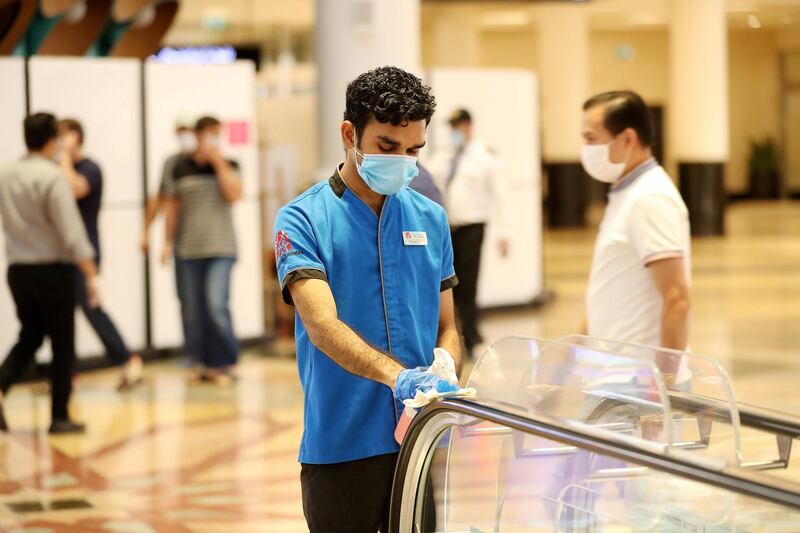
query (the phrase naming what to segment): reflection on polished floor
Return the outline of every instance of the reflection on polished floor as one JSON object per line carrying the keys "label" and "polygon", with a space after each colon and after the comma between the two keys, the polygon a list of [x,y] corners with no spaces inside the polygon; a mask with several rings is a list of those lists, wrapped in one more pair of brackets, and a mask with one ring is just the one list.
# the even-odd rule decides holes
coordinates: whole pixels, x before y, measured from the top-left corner
{"label": "reflection on polished floor", "polygon": [[[36,393],[36,386],[19,386],[9,396],[5,405],[11,433],[0,437],[0,530],[32,533],[61,532],[304,532],[296,456],[302,423],[302,397],[293,361],[250,354],[243,361],[240,381],[230,390],[186,385],[185,372],[175,362],[148,365],[146,386],[122,396],[114,391],[116,372],[102,371],[81,375],[74,403],[74,416],[89,423],[88,435],[50,438],[41,430],[48,424],[49,397]],[[800,415],[796,383],[800,370],[797,348],[800,343],[800,203],[741,203],[729,208],[728,237],[694,241],[694,295],[692,349],[719,358],[732,374],[739,400]],[[557,294],[555,300],[542,309],[493,313],[483,321],[484,337],[495,340],[510,334],[554,338],[570,334],[579,321],[595,230],[547,232],[545,239],[546,286]]]}

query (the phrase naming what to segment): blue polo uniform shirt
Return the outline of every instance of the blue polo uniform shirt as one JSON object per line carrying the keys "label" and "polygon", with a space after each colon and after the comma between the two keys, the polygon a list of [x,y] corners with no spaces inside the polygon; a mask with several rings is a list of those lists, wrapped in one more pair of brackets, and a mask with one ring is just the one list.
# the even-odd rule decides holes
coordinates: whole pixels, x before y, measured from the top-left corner
{"label": "blue polo uniform shirt", "polygon": [[[280,209],[275,224],[276,262],[284,300],[292,305],[288,286],[301,279],[312,278],[327,281],[337,305],[338,317],[370,345],[394,358],[407,368],[431,365],[437,341],[441,292],[457,285],[449,225],[443,208],[408,187],[387,197],[380,216],[347,187],[337,170],[327,182],[320,182]],[[393,435],[398,418],[398,407],[389,388],[382,384],[349,373],[313,345],[300,318],[296,315],[296,340],[298,367],[304,393],[304,428],[299,457],[300,463],[315,464],[340,463],[399,451]]]}

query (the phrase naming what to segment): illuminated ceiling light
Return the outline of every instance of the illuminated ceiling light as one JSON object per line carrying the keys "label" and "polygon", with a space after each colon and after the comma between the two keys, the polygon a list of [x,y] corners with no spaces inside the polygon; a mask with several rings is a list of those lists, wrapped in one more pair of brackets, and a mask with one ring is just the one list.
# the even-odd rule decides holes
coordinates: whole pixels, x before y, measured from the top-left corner
{"label": "illuminated ceiling light", "polygon": [[76,24],[84,19],[87,12],[87,5],[85,1],[83,1],[78,3],[73,6],[65,13],[64,17],[67,22],[71,24]]}
{"label": "illuminated ceiling light", "polygon": [[144,28],[150,26],[155,21],[156,15],[156,6],[151,4],[143,9],[136,17],[133,22],[133,26],[137,28]]}
{"label": "illuminated ceiling light", "polygon": [[748,17],[748,24],[750,28],[754,29],[758,29],[762,27],[761,23],[757,16],[756,15],[751,13]]}

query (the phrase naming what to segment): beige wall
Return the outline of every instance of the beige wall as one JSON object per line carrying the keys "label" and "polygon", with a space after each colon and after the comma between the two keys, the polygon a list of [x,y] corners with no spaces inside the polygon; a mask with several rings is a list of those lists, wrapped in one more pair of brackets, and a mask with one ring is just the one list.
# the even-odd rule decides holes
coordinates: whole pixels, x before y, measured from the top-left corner
{"label": "beige wall", "polygon": [[536,71],[538,67],[539,57],[539,44],[537,32],[532,30],[483,30],[481,34],[481,44],[480,65],[486,67],[497,67],[520,68]]}
{"label": "beige wall", "polygon": [[[668,32],[664,30],[646,30],[644,31],[596,31],[592,33],[590,44],[590,90],[592,94],[621,89],[632,90],[640,94],[648,104],[666,106],[669,99],[669,51]],[[668,142],[667,125],[665,121],[663,135],[666,160],[664,164],[667,170],[677,182],[677,168],[670,157]],[[619,57],[619,50],[622,46],[632,50],[632,57],[624,59]],[[666,121],[667,112],[664,116]]]}
{"label": "beige wall", "polygon": [[[726,189],[733,194],[747,191],[749,147],[750,139],[772,136],[778,139],[780,135],[780,93],[779,48],[792,48],[787,35],[765,30],[738,30],[729,32],[730,130],[730,160],[726,169]],[[627,88],[639,91],[649,103],[668,106],[669,89],[668,68],[668,34],[666,30],[645,30],[641,31],[593,31],[590,40],[590,92],[595,93],[618,88]],[[317,144],[316,97],[310,93],[260,101],[259,108],[260,139],[266,144],[279,143],[296,143],[299,147],[301,179],[306,179],[317,171]],[[483,29],[480,33],[480,55],[474,66],[522,68],[537,71],[539,57],[538,33],[532,29]],[[430,38],[431,25],[423,25],[423,65],[425,69],[436,66]],[[618,46],[630,46],[635,53],[631,61],[620,60],[617,56]],[[667,145],[668,169],[674,173]]]}
{"label": "beige wall", "polygon": [[780,136],[780,82],[779,57],[775,34],[770,31],[732,31],[729,35],[730,147],[731,158],[726,168],[726,184],[729,192],[737,193],[746,192],[748,188],[748,177],[749,143],[751,139],[761,139],[770,136],[778,140]]}
{"label": "beige wall", "polygon": [[[780,99],[779,48],[791,48],[794,43],[787,35],[765,30],[731,30],[729,35],[730,159],[726,168],[726,189],[732,193],[746,192],[748,179],[749,140],[769,135],[778,138],[780,134]],[[649,29],[638,31],[593,31],[590,40],[590,92],[595,93],[621,88],[636,90],[651,104],[669,105],[669,35],[665,29]],[[532,29],[489,30],[481,30],[481,49],[479,67],[513,67],[538,70],[538,34]],[[431,27],[423,29],[423,64],[426,69],[435,66],[434,54],[429,51]],[[630,60],[622,60],[616,55],[619,46],[630,46],[635,54]],[[674,173],[676,169],[669,157],[669,146],[666,147],[669,170]]]}
{"label": "beige wall", "polygon": [[776,41],[779,48],[785,51],[800,51],[800,32],[794,30],[784,29],[776,32]]}
{"label": "beige wall", "polygon": [[304,93],[292,95],[259,100],[257,106],[260,142],[264,147],[279,144],[295,144],[298,148],[298,171],[301,188],[313,181],[313,176],[318,172],[318,140],[317,99],[314,93]]}
{"label": "beige wall", "polygon": [[[665,30],[651,30],[647,31],[603,32],[596,31],[592,33],[590,44],[590,87],[593,94],[613,90],[625,89],[637,91],[649,104],[662,105],[667,102],[669,93],[668,34]],[[616,55],[619,47],[630,47],[634,56],[628,60],[621,59]]]}

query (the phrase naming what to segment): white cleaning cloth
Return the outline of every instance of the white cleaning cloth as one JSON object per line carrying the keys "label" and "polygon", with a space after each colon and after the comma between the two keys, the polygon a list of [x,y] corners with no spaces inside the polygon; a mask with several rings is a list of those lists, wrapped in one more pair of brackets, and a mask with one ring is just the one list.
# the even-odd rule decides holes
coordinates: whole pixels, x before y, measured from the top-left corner
{"label": "white cleaning cloth", "polygon": [[466,398],[475,397],[478,391],[474,388],[462,388],[457,391],[447,392],[442,393],[432,389],[425,392],[418,391],[413,399],[407,399],[403,401],[403,404],[408,407],[415,408],[420,408],[437,399],[456,398]]}
{"label": "white cleaning cloth", "polygon": [[442,348],[434,348],[434,359],[433,364],[429,367],[428,372],[445,380],[452,384],[457,385],[458,383],[458,379],[455,367],[455,362],[451,354],[446,350]]}
{"label": "white cleaning cloth", "polygon": [[[455,368],[455,362],[451,354],[446,350],[442,348],[434,348],[434,360],[427,372],[443,379],[454,385],[458,385],[458,379]],[[462,388],[457,391],[441,393],[433,389],[424,392],[418,391],[413,399],[408,399],[403,401],[404,405],[408,407],[417,408],[423,407],[436,399],[459,397],[460,398],[475,397],[477,393],[476,389],[472,388]]]}

